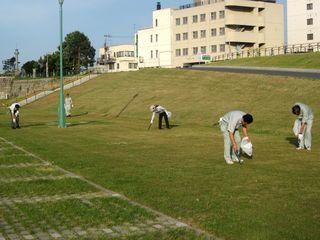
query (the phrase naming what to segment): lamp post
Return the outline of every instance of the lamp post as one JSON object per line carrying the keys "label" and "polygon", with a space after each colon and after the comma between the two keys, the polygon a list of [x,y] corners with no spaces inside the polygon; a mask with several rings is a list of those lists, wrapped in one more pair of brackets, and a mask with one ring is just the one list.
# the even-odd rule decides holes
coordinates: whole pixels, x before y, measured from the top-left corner
{"label": "lamp post", "polygon": [[64,93],[63,74],[63,51],[62,47],[63,37],[63,4],[64,0],[58,0],[60,5],[60,86],[59,105],[59,109],[58,107],[59,115],[59,128],[66,128],[65,116],[64,101]]}

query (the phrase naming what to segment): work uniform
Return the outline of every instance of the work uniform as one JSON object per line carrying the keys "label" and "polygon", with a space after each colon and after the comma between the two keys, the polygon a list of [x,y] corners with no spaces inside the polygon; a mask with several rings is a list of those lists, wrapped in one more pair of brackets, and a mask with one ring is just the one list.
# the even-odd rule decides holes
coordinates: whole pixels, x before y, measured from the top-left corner
{"label": "work uniform", "polygon": [[240,149],[241,142],[241,138],[239,133],[239,129],[242,125],[242,119],[245,114],[246,116],[246,113],[241,111],[236,110],[238,111],[232,111],[226,114],[222,117],[221,117],[219,122],[221,131],[223,133],[224,141],[224,157],[227,163],[231,161],[239,161],[237,155],[234,151],[232,145],[232,143],[230,139],[229,132],[233,133],[235,141]]}
{"label": "work uniform", "polygon": [[169,120],[171,116],[171,112],[167,111],[164,107],[158,105],[157,104],[153,110],[151,119],[150,124],[153,124],[156,114],[159,114],[159,119],[158,128],[161,129],[162,127],[162,121],[163,117],[165,119],[166,127],[166,128],[170,129]]}
{"label": "work uniform", "polygon": [[19,110],[16,106],[18,105],[20,108],[20,104],[18,103],[13,103],[9,108],[11,119],[11,125],[13,129],[18,128],[20,128],[19,121]]}
{"label": "work uniform", "polygon": [[65,108],[66,115],[67,117],[71,116],[71,110],[73,107],[73,103],[71,97],[66,97],[65,100],[65,106],[64,104]]}
{"label": "work uniform", "polygon": [[311,145],[312,139],[311,131],[314,117],[313,112],[311,108],[305,104],[301,103],[295,103],[294,106],[298,105],[300,108],[300,115],[299,115],[297,120],[301,121],[301,123],[305,123],[306,125],[304,129],[303,136],[302,140],[299,141],[299,147],[302,148],[306,147],[307,149],[311,149]]}

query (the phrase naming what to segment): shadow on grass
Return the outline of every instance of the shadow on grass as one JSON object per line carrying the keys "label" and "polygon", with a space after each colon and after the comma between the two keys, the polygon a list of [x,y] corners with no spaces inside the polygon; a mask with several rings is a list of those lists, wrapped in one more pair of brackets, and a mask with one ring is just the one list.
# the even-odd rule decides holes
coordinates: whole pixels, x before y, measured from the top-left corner
{"label": "shadow on grass", "polygon": [[67,123],[67,127],[74,127],[84,125],[101,125],[106,124],[106,122],[98,121],[82,121],[84,122],[79,122]]}
{"label": "shadow on grass", "polygon": [[298,146],[298,143],[297,138],[293,137],[286,137],[286,139],[291,145]]}
{"label": "shadow on grass", "polygon": [[86,115],[88,115],[88,112],[82,112],[84,113],[80,113],[75,115],[71,115],[70,119],[71,118],[78,117]]}
{"label": "shadow on grass", "polygon": [[171,127],[169,128],[175,128],[181,126],[177,124],[173,124],[169,126]]}

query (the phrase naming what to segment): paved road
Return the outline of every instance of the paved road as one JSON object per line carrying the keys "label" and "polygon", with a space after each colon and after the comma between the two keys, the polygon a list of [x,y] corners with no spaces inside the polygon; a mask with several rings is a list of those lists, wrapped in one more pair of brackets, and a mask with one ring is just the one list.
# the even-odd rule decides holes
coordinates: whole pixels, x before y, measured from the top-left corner
{"label": "paved road", "polygon": [[259,74],[272,75],[285,76],[298,77],[307,78],[320,79],[320,70],[309,69],[279,68],[274,68],[252,67],[247,67],[215,66],[202,66],[196,65],[189,69],[198,70],[212,71],[227,72],[240,73]]}

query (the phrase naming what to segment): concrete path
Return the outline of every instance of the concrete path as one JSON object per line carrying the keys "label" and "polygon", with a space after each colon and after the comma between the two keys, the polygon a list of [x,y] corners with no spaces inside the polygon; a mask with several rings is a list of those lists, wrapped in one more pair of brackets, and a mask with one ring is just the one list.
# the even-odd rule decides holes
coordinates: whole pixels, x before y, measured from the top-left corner
{"label": "concrete path", "polygon": [[320,70],[312,69],[306,69],[286,68],[256,67],[252,67],[230,66],[220,66],[196,65],[189,69],[197,70],[214,71],[224,72],[239,73],[260,74],[268,75],[287,76],[296,77],[307,78],[320,79]]}
{"label": "concrete path", "polygon": [[[60,88],[56,88],[58,89],[44,91],[37,94],[21,101],[18,103],[22,106],[29,104],[37,100],[45,97],[60,90]],[[86,76],[78,80],[72,82],[68,84],[64,85],[64,90],[67,90],[80,85],[93,79],[97,77],[99,75],[95,74],[91,74],[88,76]]]}

